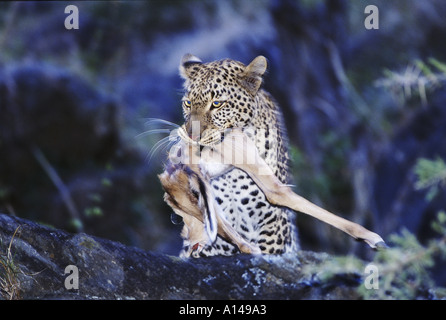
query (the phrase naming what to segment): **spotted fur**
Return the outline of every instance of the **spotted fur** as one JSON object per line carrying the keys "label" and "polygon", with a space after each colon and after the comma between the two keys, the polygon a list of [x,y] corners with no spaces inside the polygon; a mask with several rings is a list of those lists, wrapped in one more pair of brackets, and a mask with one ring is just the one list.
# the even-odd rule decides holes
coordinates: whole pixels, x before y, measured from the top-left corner
{"label": "spotted fur", "polygon": [[[189,54],[184,56],[180,65],[180,74],[184,80],[183,112],[186,123],[181,127],[190,137],[203,146],[211,146],[220,142],[224,137],[224,130],[232,128],[241,128],[252,140],[262,157],[282,183],[288,183],[288,166],[287,138],[280,110],[276,102],[265,90],[261,89],[262,77],[266,69],[266,59],[260,55],[247,66],[240,62],[228,59],[205,63],[195,56]],[[228,172],[210,179],[215,202],[219,205],[231,226],[247,241],[258,246],[263,254],[280,254],[298,248],[297,237],[293,220],[294,214],[291,210],[271,205],[266,199],[264,194],[247,174],[239,169],[234,168]],[[239,253],[239,248],[217,235],[216,241],[210,245],[205,246],[199,256],[230,255]],[[190,243],[185,241],[182,252],[190,251]],[[199,122],[199,129],[193,126]]]}

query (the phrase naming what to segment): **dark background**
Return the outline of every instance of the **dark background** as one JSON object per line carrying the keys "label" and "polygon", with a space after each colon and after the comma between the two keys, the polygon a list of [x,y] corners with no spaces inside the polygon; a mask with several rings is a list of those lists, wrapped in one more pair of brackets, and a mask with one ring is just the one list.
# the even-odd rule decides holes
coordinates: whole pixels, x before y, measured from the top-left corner
{"label": "dark background", "polygon": [[[412,67],[419,61],[428,62],[430,57],[446,63],[446,3],[442,1],[361,1],[323,0],[289,1],[285,0],[177,1],[83,2],[0,2],[0,212],[16,215],[73,232],[85,232],[149,250],[177,255],[181,246],[179,232],[182,226],[171,223],[171,210],[162,200],[163,193],[156,175],[160,173],[167,149],[160,147],[150,159],[149,150],[166,134],[139,135],[155,128],[147,123],[149,118],[165,119],[180,124],[182,115],[180,101],[182,84],[177,69],[182,55],[189,52],[206,61],[228,57],[248,64],[257,55],[267,56],[269,64],[264,86],[279,102],[284,112],[290,140],[295,191],[329,210],[374,230],[385,237],[407,227],[423,244],[436,235],[429,226],[439,210],[446,208],[444,187],[431,202],[426,199],[426,190],[416,190],[415,162],[421,157],[446,159],[446,94],[443,81],[434,86],[426,85],[426,97],[419,95],[417,79],[423,75]],[[309,217],[297,215],[302,249],[340,254],[354,253],[366,258],[370,253],[367,248],[340,232]],[[370,4],[379,7],[379,30],[366,30],[364,8]],[[66,30],[64,9],[70,3],[79,8],[79,29]],[[173,128],[158,123],[156,128]],[[391,78],[388,71],[401,76]]]}

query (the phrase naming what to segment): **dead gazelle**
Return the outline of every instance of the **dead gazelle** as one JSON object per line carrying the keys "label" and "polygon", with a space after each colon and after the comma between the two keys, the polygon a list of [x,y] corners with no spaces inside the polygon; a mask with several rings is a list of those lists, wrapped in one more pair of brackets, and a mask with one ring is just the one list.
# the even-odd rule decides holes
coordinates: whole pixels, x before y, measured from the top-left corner
{"label": "dead gazelle", "polygon": [[386,247],[385,243],[379,235],[357,224],[336,215],[316,205],[293,192],[290,187],[281,183],[275,176],[270,168],[260,156],[254,143],[239,129],[233,129],[227,134],[221,143],[211,148],[207,147],[202,148],[198,145],[190,142],[186,139],[182,139],[177,146],[176,151],[171,153],[169,158],[170,162],[163,173],[159,177],[166,192],[165,197],[166,202],[172,207],[176,214],[182,216],[185,224],[182,233],[182,237],[189,242],[189,250],[182,255],[198,254],[206,244],[211,244],[215,239],[217,234],[238,246],[241,252],[255,254],[260,253],[260,249],[253,244],[247,242],[233,229],[222,213],[213,196],[209,180],[228,171],[234,166],[246,172],[264,193],[268,201],[272,204],[289,208],[312,216],[341,230],[358,240],[363,240],[372,248]]}

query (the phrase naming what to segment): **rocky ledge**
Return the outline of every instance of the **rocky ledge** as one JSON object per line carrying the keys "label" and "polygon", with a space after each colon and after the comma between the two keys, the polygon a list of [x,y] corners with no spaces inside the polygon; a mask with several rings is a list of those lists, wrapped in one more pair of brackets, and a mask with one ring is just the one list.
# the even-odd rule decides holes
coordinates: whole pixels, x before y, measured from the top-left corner
{"label": "rocky ledge", "polygon": [[361,274],[340,274],[322,282],[317,275],[318,265],[332,258],[327,254],[304,251],[294,255],[274,256],[257,256],[241,255],[229,257],[216,257],[200,259],[184,259],[159,253],[149,252],[136,248],[85,234],[72,234],[17,217],[0,214],[0,255],[1,259],[0,271],[1,297],[5,299],[11,298],[30,299],[354,299],[358,298],[357,289],[361,281]]}

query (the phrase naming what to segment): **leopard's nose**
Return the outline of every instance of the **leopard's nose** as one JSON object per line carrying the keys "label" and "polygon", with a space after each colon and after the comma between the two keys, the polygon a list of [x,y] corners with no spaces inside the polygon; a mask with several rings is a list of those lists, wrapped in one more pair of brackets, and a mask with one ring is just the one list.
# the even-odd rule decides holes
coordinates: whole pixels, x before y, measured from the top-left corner
{"label": "leopard's nose", "polygon": [[195,141],[200,141],[201,131],[200,121],[196,120],[193,121],[189,122],[187,126],[187,131],[188,135],[191,139]]}
{"label": "leopard's nose", "polygon": [[188,135],[192,140],[197,141],[200,139],[200,133],[199,131],[191,130],[189,132],[188,130]]}

